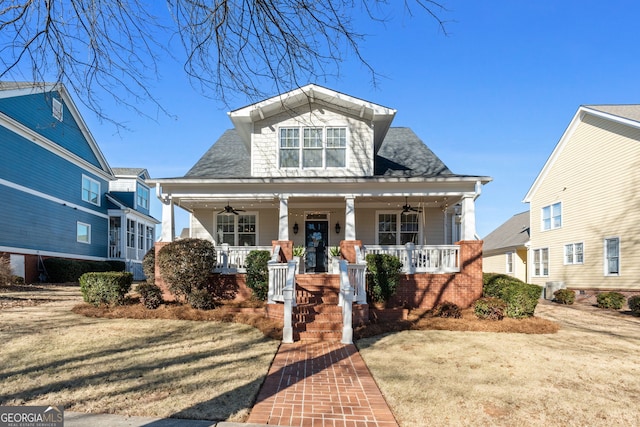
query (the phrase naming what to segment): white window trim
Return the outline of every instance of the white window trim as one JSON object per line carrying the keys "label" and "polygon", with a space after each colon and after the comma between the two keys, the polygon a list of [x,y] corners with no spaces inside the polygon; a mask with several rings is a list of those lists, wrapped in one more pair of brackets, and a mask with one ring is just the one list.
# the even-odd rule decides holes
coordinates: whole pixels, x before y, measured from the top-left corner
{"label": "white window trim", "polygon": [[[230,215],[235,218],[234,221],[234,245],[231,246],[238,246],[238,240],[239,236],[238,227],[238,222],[237,220],[239,216],[247,215],[251,215],[255,216],[255,246],[260,246],[259,239],[259,215],[257,211],[245,211],[240,213],[240,215]],[[226,214],[214,214],[214,240],[216,243],[216,245],[223,244],[218,241],[217,228],[218,230],[218,217]]]}
{"label": "white window trim", "polygon": [[[541,247],[539,248],[532,249],[532,252],[531,257],[532,255],[531,264],[532,268],[531,271],[532,277],[550,277],[551,251],[549,247]],[[547,274],[542,274],[536,275],[535,256],[535,251],[538,251],[546,249],[547,251]],[[542,268],[540,268],[540,269],[542,273]],[[542,263],[541,266],[542,267]]]}
{"label": "white window trim", "polygon": [[[101,206],[101,183],[98,181],[88,176],[83,174],[82,176],[81,189],[81,199],[85,202],[89,203],[96,206]],[[85,200],[84,197],[84,180],[86,179],[91,182],[96,183],[98,187],[97,199],[97,203],[95,203],[90,200]]]}
{"label": "white window trim", "polygon": [[[396,234],[396,243],[393,245],[400,245],[401,233],[401,220],[402,212],[395,210],[381,210],[375,212],[375,217],[374,221],[375,225],[375,244],[380,246],[379,239],[379,229],[378,231],[379,222],[378,224],[380,214],[391,214],[396,215],[397,219],[396,223],[397,227],[395,232]],[[423,226],[420,214],[414,213],[418,215],[418,241],[417,245],[423,245]]]}
{"label": "white window trim", "polygon": [[55,98],[53,98],[52,107],[52,116],[57,120],[61,122],[63,121],[63,111],[64,113],[63,105],[61,101]]}
{"label": "white window trim", "polygon": [[[585,246],[583,241],[576,241],[578,242],[568,243],[563,245],[563,265],[583,265],[584,263],[585,250]],[[575,247],[578,243],[582,245],[582,262],[576,262],[575,260],[576,256]],[[573,262],[569,263],[566,258],[566,247],[568,246],[572,246]]]}
{"label": "white window trim", "polygon": [[[505,270],[507,274],[515,274],[515,252],[513,251],[509,251],[505,253]],[[510,264],[509,261],[509,256],[511,256],[511,262]],[[509,265],[511,264],[511,270],[509,270]]]}
{"label": "white window trim", "polygon": [[[562,228],[564,222],[563,205],[562,200],[557,202],[542,206],[540,209],[540,230],[544,232]],[[560,205],[560,225],[554,228],[553,217],[553,206]],[[550,228],[546,229],[544,227],[544,221],[543,210],[548,207],[550,208]]]}
{"label": "white window trim", "polygon": [[[347,169],[349,162],[349,157],[350,133],[349,126],[345,124],[333,124],[329,125],[307,126],[291,126],[283,125],[278,127],[276,131],[277,145],[277,151],[276,162],[278,169],[285,170],[342,170]],[[304,137],[304,128],[322,128],[322,158],[323,166],[319,167],[306,167],[303,165]],[[327,152],[326,139],[327,135],[326,130],[328,128],[345,128],[345,166],[326,166],[326,150]],[[281,155],[280,134],[281,129],[299,129],[298,161],[298,166],[289,167],[285,166],[280,166]]]}
{"label": "white window trim", "polygon": [[[617,277],[621,276],[622,267],[621,264],[621,238],[618,236],[611,236],[603,238],[603,272],[604,276],[611,277]],[[607,240],[618,239],[618,273],[609,273],[608,271]]]}
{"label": "white window trim", "polygon": [[[91,244],[91,224],[86,223],[78,221],[77,220],[76,231],[76,241],[79,243],[87,244]],[[88,241],[80,240],[80,235],[78,232],[78,227],[83,226],[84,225],[87,229],[88,234],[87,232]]]}

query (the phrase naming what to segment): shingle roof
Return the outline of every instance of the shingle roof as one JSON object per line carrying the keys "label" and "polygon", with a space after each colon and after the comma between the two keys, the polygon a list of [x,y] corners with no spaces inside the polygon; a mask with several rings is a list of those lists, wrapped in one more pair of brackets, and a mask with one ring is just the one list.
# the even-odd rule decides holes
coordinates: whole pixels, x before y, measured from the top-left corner
{"label": "shingle roof", "polygon": [[113,167],[112,170],[115,176],[124,176],[128,177],[133,176],[137,177],[144,173],[147,170],[144,168],[121,168]]}
{"label": "shingle roof", "polygon": [[483,250],[486,252],[499,249],[523,246],[529,240],[530,216],[529,210],[515,215],[486,236],[483,240]]}
{"label": "shingle roof", "polygon": [[636,104],[630,104],[626,105],[585,105],[585,107],[631,120],[635,121],[640,122],[640,105]]}
{"label": "shingle roof", "polygon": [[[418,176],[428,177],[439,176],[455,176],[448,168],[424,143],[410,128],[402,127],[391,127],[388,131],[374,162],[376,176],[401,176],[405,177]],[[184,176],[190,178],[246,178],[251,176],[250,157],[240,137],[235,129],[228,129]]]}

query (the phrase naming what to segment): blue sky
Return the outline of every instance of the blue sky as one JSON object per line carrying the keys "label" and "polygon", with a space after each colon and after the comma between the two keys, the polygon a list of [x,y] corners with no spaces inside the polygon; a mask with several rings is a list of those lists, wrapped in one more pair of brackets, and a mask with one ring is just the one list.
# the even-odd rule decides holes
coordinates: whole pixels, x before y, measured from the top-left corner
{"label": "blue sky", "polygon": [[[580,105],[640,103],[638,80],[640,73],[640,36],[637,19],[640,14],[640,3],[636,1],[552,0],[527,1],[513,0],[496,0],[489,2],[453,0],[443,2],[449,10],[443,14],[449,34],[445,36],[430,18],[417,13],[409,17],[398,3],[397,11],[385,25],[356,17],[362,25],[357,29],[370,35],[362,45],[363,54],[383,77],[375,89],[365,69],[352,58],[347,57],[338,77],[315,83],[398,110],[393,126],[410,126],[454,173],[492,176],[494,181],[484,187],[476,206],[478,233],[482,238],[513,215],[528,209],[521,201]],[[161,78],[153,88],[173,116],[158,115],[157,122],[114,107],[113,118],[125,121],[131,131],[118,134],[112,124],[99,122],[91,112],[83,111],[84,118],[112,167],[146,167],[154,178],[182,176],[231,124],[226,113],[229,109],[217,100],[204,97],[190,85],[179,64],[165,63],[160,71]],[[187,215],[178,215],[176,230],[188,226]],[[152,203],[152,215],[161,219],[160,204]],[[232,109],[247,105],[247,100],[239,99]],[[152,110],[153,106],[143,104],[140,108]]]}

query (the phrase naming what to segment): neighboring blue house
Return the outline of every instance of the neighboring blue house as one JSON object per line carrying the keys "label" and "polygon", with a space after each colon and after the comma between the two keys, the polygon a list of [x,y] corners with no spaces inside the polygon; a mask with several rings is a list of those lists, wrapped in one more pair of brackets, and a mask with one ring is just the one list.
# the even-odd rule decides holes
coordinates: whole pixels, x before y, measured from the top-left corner
{"label": "neighboring blue house", "polygon": [[[24,277],[27,282],[37,281],[42,276],[42,258],[57,257],[86,260],[100,260],[117,259],[126,261],[131,271],[142,260],[139,252],[152,246],[147,237],[158,221],[149,216],[148,189],[142,181],[149,176],[145,171],[138,174],[141,188],[146,188],[147,202],[137,203],[138,187],[134,188],[129,195],[117,185],[119,180],[101,152],[65,88],[61,85],[6,82],[0,82],[0,142],[2,149],[0,160],[0,198],[3,202],[0,208],[0,253],[9,254],[14,273]],[[118,223],[119,218],[121,226],[132,218],[132,247],[135,251],[129,251],[128,240],[120,239],[122,251],[112,253],[109,241],[110,227]],[[121,180],[131,181],[125,173]],[[114,189],[113,195],[107,193]]]}

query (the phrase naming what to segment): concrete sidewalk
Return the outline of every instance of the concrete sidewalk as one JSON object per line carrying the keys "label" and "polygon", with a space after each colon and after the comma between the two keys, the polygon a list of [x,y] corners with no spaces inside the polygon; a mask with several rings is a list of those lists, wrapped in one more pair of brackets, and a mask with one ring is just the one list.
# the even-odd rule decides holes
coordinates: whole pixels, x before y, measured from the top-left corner
{"label": "concrete sidewalk", "polygon": [[64,416],[64,426],[67,427],[270,427],[263,424],[250,424],[230,422],[217,422],[198,420],[193,420],[170,418],[134,417],[109,414],[89,414],[65,411]]}

